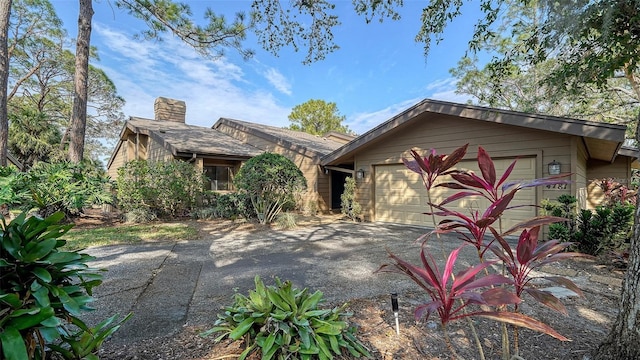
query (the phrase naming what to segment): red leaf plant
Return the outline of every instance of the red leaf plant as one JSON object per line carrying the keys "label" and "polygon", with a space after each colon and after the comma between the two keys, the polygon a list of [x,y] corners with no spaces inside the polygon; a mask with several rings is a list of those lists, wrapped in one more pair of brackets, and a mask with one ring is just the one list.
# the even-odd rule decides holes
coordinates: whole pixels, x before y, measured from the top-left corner
{"label": "red leaf plant", "polygon": [[[566,315],[566,309],[559,299],[550,292],[529,287],[528,286],[532,279],[531,272],[547,264],[575,257],[591,257],[588,255],[575,252],[564,252],[574,243],[568,242],[561,242],[557,240],[550,240],[542,243],[538,242],[540,230],[540,224],[528,230],[523,230],[519,237],[518,243],[515,252],[504,238],[492,228],[493,235],[498,242],[489,248],[502,261],[513,280],[516,295],[521,299],[524,291],[540,303]],[[569,279],[556,276],[538,277],[549,280],[570,290],[583,297],[582,291]]]}
{"label": "red leaf plant", "polygon": [[490,229],[492,224],[500,218],[515,194],[515,190],[491,204],[481,215],[479,211],[474,211],[468,216],[460,212],[447,209],[440,205],[432,205],[441,211],[432,213],[433,215],[445,217],[450,217],[441,221],[435,229],[436,233],[443,234],[453,232],[457,233],[461,239],[473,245],[477,250],[480,260],[483,261],[484,254],[491,242],[487,243],[484,241],[486,232]]}
{"label": "red leaf plant", "polygon": [[513,293],[498,285],[513,284],[513,281],[500,274],[489,274],[477,277],[482,271],[497,261],[487,261],[460,271],[454,276],[453,271],[456,260],[464,245],[450,252],[443,271],[438,268],[433,257],[422,248],[420,254],[422,267],[414,265],[389,252],[390,257],[396,263],[382,265],[376,272],[393,272],[407,275],[427,293],[431,301],[417,307],[415,311],[416,321],[427,319],[432,312],[438,314],[443,328],[445,340],[450,351],[455,355],[455,351],[452,346],[446,328],[449,322],[467,317],[480,316],[528,328],[545,333],[564,341],[569,339],[564,337],[548,326],[532,318],[519,314],[503,311],[463,311],[470,305],[475,304],[496,307],[519,303],[521,300]]}
{"label": "red leaf plant", "polygon": [[[410,151],[414,160],[403,159],[409,170],[419,173],[428,192],[434,187],[444,187],[459,191],[435,205],[429,197],[430,212],[424,213],[432,216],[435,225],[435,216],[446,217],[436,225],[434,233],[456,233],[462,240],[471,244],[477,249],[480,263],[464,270],[453,276],[454,264],[462,247],[449,253],[443,273],[438,269],[432,256],[426,253],[424,241],[420,252],[422,267],[413,265],[390,253],[395,264],[385,264],[377,271],[402,273],[408,276],[428,293],[431,301],[418,307],[415,312],[416,319],[427,317],[432,313],[437,313],[445,331],[445,342],[454,355],[445,326],[451,321],[474,316],[486,317],[519,327],[524,327],[547,334],[563,341],[569,340],[547,325],[517,312],[524,291],[543,304],[566,314],[566,310],[557,298],[548,292],[528,287],[532,270],[551,262],[582,255],[562,252],[571,244],[552,241],[538,245],[538,235],[540,226],[566,219],[545,216],[535,217],[502,233],[500,219],[504,212],[517,207],[537,205],[510,205],[519,190],[531,187],[569,183],[565,175],[525,181],[507,181],[516,165],[516,159],[511,163],[502,175],[498,178],[493,160],[483,148],[479,146],[477,158],[480,174],[452,168],[463,159],[468,145],[464,145],[448,156],[438,154],[432,149],[429,156],[422,157],[414,150]],[[490,204],[486,210],[473,210],[469,215],[446,208],[448,204],[470,196],[480,196],[489,200]],[[513,280],[497,274],[489,274],[488,267],[497,261],[484,261],[484,255],[490,248],[505,265]],[[525,228],[521,235],[517,248],[514,253],[503,236]],[[558,277],[547,278],[577,293],[583,294],[570,280]],[[497,311],[467,311],[467,307],[473,304],[495,307]],[[438,176],[449,175],[452,180],[436,184]],[[503,341],[504,354],[508,358],[508,341]],[[515,293],[508,292],[504,285],[514,285]],[[506,311],[507,305],[515,305],[515,312]],[[484,241],[488,230],[494,236],[488,241]],[[479,345],[480,357],[484,358],[481,345]],[[503,327],[503,340],[506,336],[506,327]],[[517,356],[517,329],[515,333]],[[498,231],[493,225],[498,222]],[[420,238],[428,238],[430,233]],[[486,275],[477,277],[482,272]]]}
{"label": "red leaf plant", "polygon": [[[527,293],[538,302],[565,315],[568,315],[566,308],[558,298],[550,292],[528,286],[533,278],[531,272],[547,264],[575,257],[590,257],[589,255],[573,252],[564,251],[574,243],[568,242],[561,242],[557,240],[552,240],[542,243],[538,242],[541,225],[556,222],[558,218],[548,217],[536,221],[529,221],[529,224],[536,224],[530,230],[524,229],[520,235],[515,252],[505,239],[492,228],[492,232],[498,243],[490,247],[492,251],[502,262],[512,278],[516,296],[522,300],[523,293]],[[549,280],[570,290],[580,296],[584,296],[581,290],[569,279],[557,276],[544,276],[539,278]],[[518,328],[514,326],[514,349],[518,355],[519,349]],[[515,303],[515,313],[519,312],[518,303]]]}
{"label": "red leaf plant", "polygon": [[[464,158],[468,147],[468,143],[454,150],[450,155],[438,154],[435,149],[431,149],[428,156],[423,157],[417,151],[412,149],[411,153],[413,160],[403,158],[403,162],[408,169],[420,175],[424,185],[427,191],[428,201],[430,208],[430,213],[426,213],[427,215],[431,214],[432,220],[435,227],[436,220],[433,214],[433,202],[431,198],[431,189],[433,188],[438,177],[452,174],[453,173],[459,171],[451,169]],[[420,241],[430,235],[427,234],[416,241]],[[444,248],[444,244],[441,245],[443,256],[445,256]],[[438,234],[438,238],[441,236]]]}
{"label": "red leaf plant", "polygon": [[411,153],[413,160],[403,158],[403,162],[408,169],[420,175],[426,188],[428,191],[433,188],[436,180],[439,176],[450,174],[458,170],[451,170],[451,168],[461,161],[464,158],[469,144],[465,144],[448,155],[442,154],[438,155],[435,149],[431,149],[428,156],[422,157],[417,151],[412,149]]}
{"label": "red leaf plant", "polygon": [[[441,183],[434,186],[462,190],[446,198],[439,204],[430,204],[431,212],[426,215],[447,217],[436,226],[435,232],[439,234],[454,232],[460,235],[461,239],[475,246],[481,261],[483,262],[484,254],[493,241],[485,242],[485,235],[494,223],[499,220],[503,213],[508,210],[523,206],[536,206],[530,205],[509,206],[519,190],[531,187],[571,182],[562,178],[568,175],[563,175],[526,181],[507,181],[516,165],[517,159],[510,164],[498,180],[494,162],[484,148],[478,147],[477,163],[482,176],[477,176],[474,172],[458,170],[447,172],[454,181]],[[468,216],[459,212],[447,209],[445,205],[470,196],[481,196],[488,199],[491,203],[484,212],[474,211]],[[434,212],[432,208],[438,208],[439,212]]]}
{"label": "red leaf plant", "polygon": [[546,185],[563,184],[572,182],[565,179],[569,174],[564,174],[543,178],[525,181],[507,181],[517,162],[517,158],[510,164],[498,180],[494,162],[485,149],[479,146],[478,149],[477,161],[482,177],[471,171],[457,171],[449,172],[454,182],[447,182],[434,185],[437,187],[443,187],[466,190],[457,193],[451,196],[440,203],[441,206],[468,196],[480,196],[484,197],[492,202],[497,202],[502,198],[510,194],[514,194],[521,189]]}

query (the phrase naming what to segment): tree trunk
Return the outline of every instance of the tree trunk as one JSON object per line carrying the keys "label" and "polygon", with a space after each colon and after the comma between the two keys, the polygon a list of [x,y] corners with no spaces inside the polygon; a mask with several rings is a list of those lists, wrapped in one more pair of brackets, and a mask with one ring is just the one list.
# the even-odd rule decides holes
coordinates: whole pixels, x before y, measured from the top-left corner
{"label": "tree trunk", "polygon": [[[622,360],[640,359],[640,207],[636,206],[634,225],[634,231],[630,246],[629,263],[622,289],[618,315],[610,333],[605,341],[599,346],[594,355],[594,359],[607,360],[611,359]],[[636,140],[640,145],[640,115],[639,113],[636,126]],[[640,191],[637,195],[637,204],[640,205]]]}
{"label": "tree trunk", "polygon": [[92,7],[92,0],[79,0],[80,5],[78,21],[78,32],[76,49],[74,85],[75,86],[71,124],[70,142],[69,151],[69,161],[76,163],[81,162],[83,158],[86,127],[88,90],[87,86],[88,80],[89,49],[90,45],[91,27],[92,17],[94,13]]}
{"label": "tree trunk", "polygon": [[7,166],[8,138],[8,125],[7,102],[8,77],[9,71],[8,40],[8,32],[10,21],[10,13],[12,0],[2,0],[0,3],[0,166]]}

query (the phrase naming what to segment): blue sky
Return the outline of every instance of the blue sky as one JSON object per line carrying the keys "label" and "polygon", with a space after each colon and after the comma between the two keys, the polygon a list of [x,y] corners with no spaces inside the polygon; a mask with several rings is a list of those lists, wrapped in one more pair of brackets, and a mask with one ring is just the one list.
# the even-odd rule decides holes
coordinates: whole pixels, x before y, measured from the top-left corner
{"label": "blue sky", "polygon": [[[382,23],[375,21],[369,24],[354,12],[351,1],[334,1],[342,24],[334,30],[335,41],[341,48],[322,61],[303,66],[304,52],[295,53],[291,48],[283,49],[277,57],[262,49],[252,33],[244,44],[257,52],[253,58],[246,61],[230,49],[224,58],[213,61],[205,59],[170,34],[161,42],[135,40],[134,35],[145,29],[145,24],[113,6],[108,0],[94,1],[92,44],[98,48],[100,61],[93,63],[106,71],[126,101],[125,115],[153,118],[153,101],[159,96],[184,100],[187,105],[187,124],[210,126],[221,116],[277,126],[289,126],[287,117],[293,107],[310,99],[320,99],[336,103],[350,128],[360,134],[425,98],[464,102],[468,97],[455,94],[455,83],[448,70],[453,67],[465,52],[478,11],[468,5],[464,16],[449,26],[441,43],[433,46],[428,58],[423,56],[423,45],[413,40],[420,27],[420,12],[426,1],[408,0],[400,11],[402,19],[398,21],[387,19]],[[238,11],[249,11],[251,2],[247,0],[231,1],[189,1],[196,19],[202,19],[205,6],[217,12],[231,15]],[[51,0],[70,35],[75,37],[78,11],[78,0]]]}

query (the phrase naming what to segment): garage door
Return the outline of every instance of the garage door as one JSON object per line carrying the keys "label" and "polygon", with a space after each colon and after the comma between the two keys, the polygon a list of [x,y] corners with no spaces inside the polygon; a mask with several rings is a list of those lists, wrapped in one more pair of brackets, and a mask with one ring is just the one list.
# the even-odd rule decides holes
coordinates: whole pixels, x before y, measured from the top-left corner
{"label": "garage door", "polygon": [[[375,216],[377,221],[416,225],[424,225],[433,226],[430,216],[422,214],[429,211],[427,192],[419,175],[410,171],[403,165],[381,165],[375,167]],[[505,230],[519,222],[535,216],[537,210],[532,206],[525,206],[507,210],[504,214],[501,228]],[[449,204],[448,208],[467,214],[478,209],[482,212],[488,207],[489,201],[481,197],[473,196]],[[535,179],[535,158],[520,158],[508,180]],[[535,188],[528,188],[518,192],[510,206],[537,204]],[[444,188],[433,188],[431,195],[434,203],[438,203],[457,191]],[[498,179],[514,159],[504,159],[502,160],[494,160]],[[458,167],[480,173],[476,161],[462,161]],[[439,222],[442,218],[436,218]]]}

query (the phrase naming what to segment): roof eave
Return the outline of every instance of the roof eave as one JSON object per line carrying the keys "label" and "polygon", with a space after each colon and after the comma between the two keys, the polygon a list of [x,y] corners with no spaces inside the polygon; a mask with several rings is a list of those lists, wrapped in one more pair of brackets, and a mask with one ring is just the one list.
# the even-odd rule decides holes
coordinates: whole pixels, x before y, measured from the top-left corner
{"label": "roof eave", "polygon": [[[384,136],[391,131],[425,113],[454,116],[470,119],[555,132],[615,142],[623,144],[626,126],[541,115],[489,108],[472,105],[459,104],[442,101],[425,99],[355,139],[321,158],[321,165],[328,165],[346,157],[362,148],[371,142]],[[611,157],[616,157],[614,152]]]}

